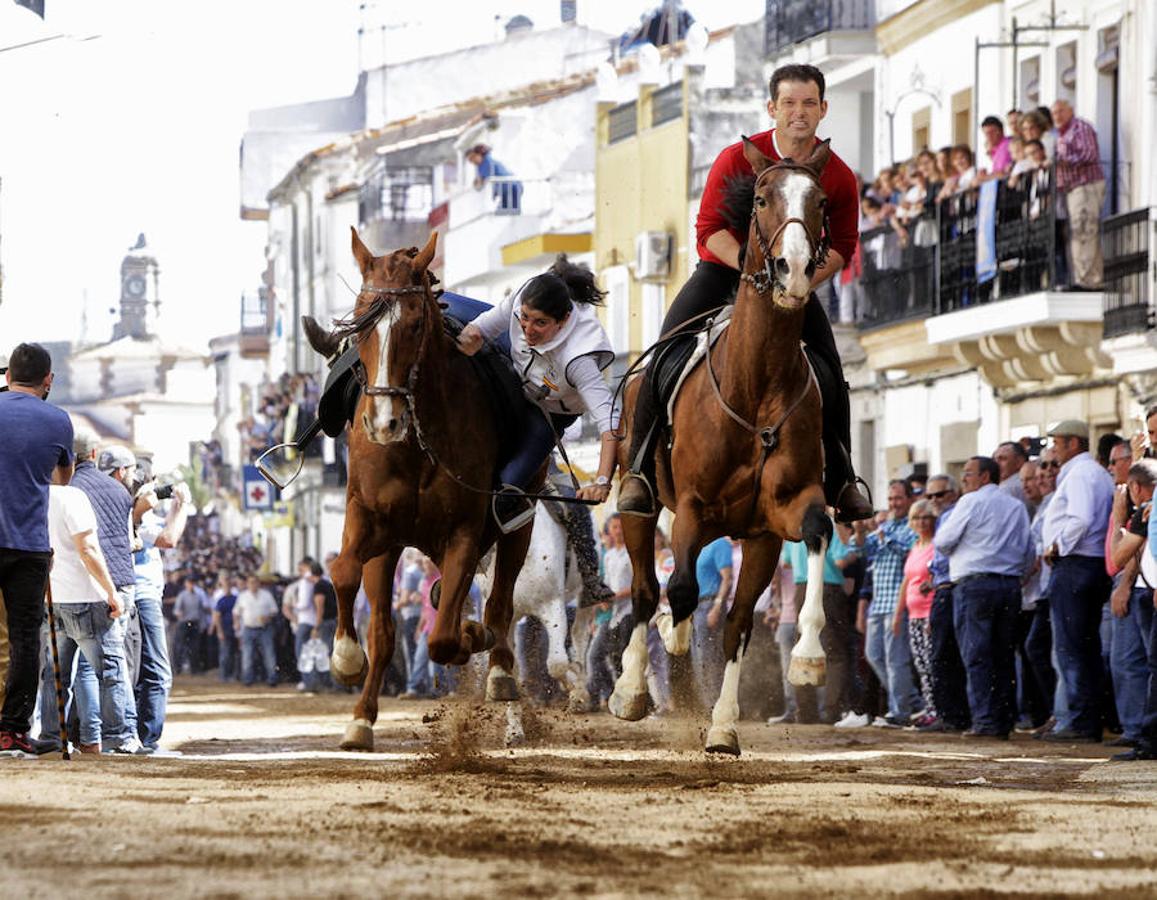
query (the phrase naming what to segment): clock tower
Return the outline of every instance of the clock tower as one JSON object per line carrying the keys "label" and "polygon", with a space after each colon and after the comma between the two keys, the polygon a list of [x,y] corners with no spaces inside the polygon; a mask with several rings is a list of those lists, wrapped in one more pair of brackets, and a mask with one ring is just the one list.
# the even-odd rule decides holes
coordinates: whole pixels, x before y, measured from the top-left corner
{"label": "clock tower", "polygon": [[146,246],[145,235],[141,232],[134,247],[130,248],[121,265],[120,317],[114,326],[113,341],[127,336],[136,339],[149,338],[149,327],[159,311],[159,265]]}

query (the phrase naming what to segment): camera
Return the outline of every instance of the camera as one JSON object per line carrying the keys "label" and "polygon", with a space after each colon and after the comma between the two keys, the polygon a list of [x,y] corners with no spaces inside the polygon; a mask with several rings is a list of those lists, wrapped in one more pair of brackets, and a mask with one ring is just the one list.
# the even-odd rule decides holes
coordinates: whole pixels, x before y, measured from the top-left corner
{"label": "camera", "polygon": [[174,485],[170,484],[162,486],[156,488],[154,492],[156,496],[159,500],[166,500],[172,497],[174,490]]}

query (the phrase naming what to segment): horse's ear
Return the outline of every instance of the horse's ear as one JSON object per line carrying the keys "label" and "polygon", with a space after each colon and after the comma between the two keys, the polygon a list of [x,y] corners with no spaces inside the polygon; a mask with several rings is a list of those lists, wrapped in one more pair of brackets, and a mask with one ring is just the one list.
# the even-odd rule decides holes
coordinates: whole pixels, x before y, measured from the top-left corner
{"label": "horse's ear", "polygon": [[774,160],[763,154],[753,142],[746,136],[742,136],[744,155],[748,162],[751,166],[754,173],[758,175],[770,166],[774,164]]}
{"label": "horse's ear", "polygon": [[355,227],[351,225],[352,247],[352,251],[360,271],[364,276],[373,264],[373,255],[361,240]]}
{"label": "horse's ear", "polygon": [[417,271],[425,271],[429,266],[433,259],[435,253],[437,241],[437,232],[431,232],[430,236],[427,243],[414,259],[413,264],[413,268]]}
{"label": "horse's ear", "polygon": [[822,172],[831,158],[830,138],[824,140],[817,144],[811,155],[804,164],[809,169],[814,173],[817,179],[821,176]]}

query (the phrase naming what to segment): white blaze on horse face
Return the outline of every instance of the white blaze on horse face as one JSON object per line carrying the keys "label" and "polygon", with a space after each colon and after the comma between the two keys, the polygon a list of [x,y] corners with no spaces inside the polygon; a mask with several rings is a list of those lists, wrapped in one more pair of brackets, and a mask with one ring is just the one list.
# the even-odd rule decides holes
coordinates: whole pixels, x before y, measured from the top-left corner
{"label": "white blaze on horse face", "polygon": [[[390,333],[397,316],[397,304],[389,304],[375,327],[379,344],[379,358],[373,386],[381,388],[389,387],[389,355]],[[392,407],[395,398],[384,396],[370,398],[372,407],[372,424],[376,437],[382,440],[390,439],[391,431],[388,424],[393,416]]]}
{"label": "white blaze on horse face", "polygon": [[[793,221],[784,228],[779,253],[789,266],[789,273],[782,279],[788,296],[803,298],[810,294],[811,279],[806,270],[811,259],[812,251],[805,226]],[[807,202],[811,194],[817,187],[813,179],[803,174],[793,172],[786,174],[781,183],[781,189],[784,197],[785,217],[806,221]]]}

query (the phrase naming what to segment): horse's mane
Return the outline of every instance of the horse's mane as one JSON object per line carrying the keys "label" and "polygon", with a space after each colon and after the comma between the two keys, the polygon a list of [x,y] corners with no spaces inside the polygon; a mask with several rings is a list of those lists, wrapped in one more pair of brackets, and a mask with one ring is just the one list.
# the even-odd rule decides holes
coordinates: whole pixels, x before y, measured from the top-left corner
{"label": "horse's mane", "polygon": [[756,177],[753,172],[731,176],[725,180],[721,207],[721,211],[729,230],[742,234],[747,234],[754,206],[754,189]]}
{"label": "horse's mane", "polygon": [[332,335],[338,340],[343,340],[360,334],[370,329],[378,322],[391,300],[385,296],[376,296],[361,313],[353,312],[343,318],[334,319]]}

